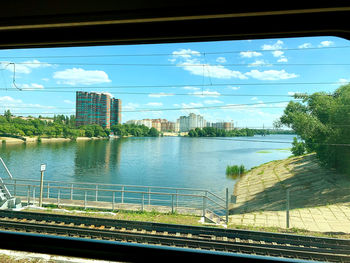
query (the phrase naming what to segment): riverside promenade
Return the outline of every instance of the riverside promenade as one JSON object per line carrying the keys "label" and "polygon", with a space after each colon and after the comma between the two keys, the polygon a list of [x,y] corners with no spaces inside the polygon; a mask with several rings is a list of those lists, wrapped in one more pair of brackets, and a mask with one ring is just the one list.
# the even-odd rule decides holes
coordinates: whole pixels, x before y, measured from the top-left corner
{"label": "riverside promenade", "polygon": [[325,170],[318,165],[314,153],[309,155],[298,157],[293,157],[283,160],[270,162],[260,166],[252,170],[241,178],[235,185],[234,194],[236,197],[236,203],[230,205],[229,225],[240,225],[258,227],[270,227],[287,228],[287,209],[289,206],[289,228],[295,228],[319,232],[346,233],[350,233],[350,177],[348,176]]}

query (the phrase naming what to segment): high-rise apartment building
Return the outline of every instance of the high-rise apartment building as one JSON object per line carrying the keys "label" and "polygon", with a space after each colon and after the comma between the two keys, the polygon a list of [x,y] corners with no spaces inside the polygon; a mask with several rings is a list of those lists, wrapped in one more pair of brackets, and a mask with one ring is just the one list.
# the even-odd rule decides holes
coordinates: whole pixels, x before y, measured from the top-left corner
{"label": "high-rise apartment building", "polygon": [[113,125],[121,123],[121,100],[113,98],[107,93],[103,93],[76,91],[76,125],[78,126],[92,124],[97,124],[105,128],[109,128]]}
{"label": "high-rise apartment building", "polygon": [[206,120],[204,120],[203,116],[194,114],[195,113],[190,113],[189,116],[180,116],[180,118],[176,121],[179,123],[178,128],[180,132],[186,132],[196,128],[202,128],[206,127]]}

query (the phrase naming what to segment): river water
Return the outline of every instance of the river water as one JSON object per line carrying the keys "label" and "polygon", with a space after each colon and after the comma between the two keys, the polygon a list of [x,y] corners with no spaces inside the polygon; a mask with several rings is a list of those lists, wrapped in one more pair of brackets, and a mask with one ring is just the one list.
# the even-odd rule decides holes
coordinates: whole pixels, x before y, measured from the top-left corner
{"label": "river water", "polygon": [[[191,138],[187,137],[127,138],[118,139],[52,143],[4,145],[0,146],[0,155],[6,163],[15,178],[21,178],[40,179],[40,163],[46,163],[45,179],[69,182],[87,182],[130,185],[158,186],[205,189],[222,196],[227,188],[232,192],[235,180],[226,176],[225,171],[227,165],[243,165],[248,169],[266,162],[287,158],[291,153],[289,149],[294,135],[270,135],[264,136],[225,138]],[[0,166],[0,173],[1,177],[7,177],[5,171]]]}

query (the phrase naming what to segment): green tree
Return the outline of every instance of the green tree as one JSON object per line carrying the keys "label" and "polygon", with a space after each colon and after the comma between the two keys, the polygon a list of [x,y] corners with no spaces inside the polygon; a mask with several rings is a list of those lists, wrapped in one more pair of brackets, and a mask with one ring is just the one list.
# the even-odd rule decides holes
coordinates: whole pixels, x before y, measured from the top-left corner
{"label": "green tree", "polygon": [[151,128],[150,129],[148,135],[149,136],[154,137],[158,137],[159,135],[159,134],[158,130],[153,127]]}
{"label": "green tree", "polygon": [[302,95],[302,102],[290,102],[284,111],[284,113],[279,120],[279,125],[284,125],[292,128],[304,143],[307,152],[315,152],[321,164],[327,167],[336,169],[337,171],[350,174],[350,147],[346,146],[350,143],[350,106],[350,85],[346,85],[337,89],[334,93],[330,94],[323,92],[319,92],[308,96]]}
{"label": "green tree", "polygon": [[11,114],[10,110],[5,110],[4,115],[7,121],[10,122],[12,114]]}

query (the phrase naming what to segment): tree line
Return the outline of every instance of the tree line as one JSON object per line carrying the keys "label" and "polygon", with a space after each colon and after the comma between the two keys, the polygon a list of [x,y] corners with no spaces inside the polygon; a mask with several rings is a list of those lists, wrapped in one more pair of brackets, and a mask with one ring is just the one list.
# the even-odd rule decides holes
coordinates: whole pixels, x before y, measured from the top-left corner
{"label": "tree line", "polygon": [[25,119],[18,117],[12,116],[11,112],[8,109],[3,116],[0,116],[0,134],[4,135],[25,136],[31,137],[33,136],[53,138],[59,138],[61,137],[74,139],[78,137],[105,137],[109,135],[110,131],[109,129],[104,129],[98,125],[86,125],[79,127],[75,127],[75,115],[68,116],[62,115],[56,115],[52,118],[44,118],[39,115],[39,118],[29,117]]}
{"label": "tree line", "polygon": [[108,137],[112,131],[115,135],[124,136],[159,136],[159,132],[154,128],[149,129],[149,128],[143,125],[139,126],[138,125],[118,124],[111,127],[111,129],[105,129],[96,124],[86,125],[76,127],[76,120],[75,115],[66,116],[64,115],[56,115],[52,118],[50,118],[39,116],[38,118],[30,117],[26,119],[14,116],[11,114],[10,110],[6,110],[3,116],[0,115],[0,135],[6,135],[21,137],[26,136],[31,137],[35,136],[53,138],[68,138],[75,139],[78,137]]}
{"label": "tree line", "polygon": [[153,127],[152,128],[148,128],[148,127],[144,125],[128,124],[116,124],[118,125],[113,125],[111,128],[111,133],[112,131],[115,135],[122,136],[126,136],[145,137],[157,137],[160,135],[159,134],[158,130]]}
{"label": "tree line", "polygon": [[275,123],[276,127],[286,126],[292,128],[299,137],[294,139],[292,150],[295,156],[307,153],[315,152],[320,164],[326,167],[334,169],[340,172],[350,174],[350,85],[343,85],[332,93],[318,92],[308,95],[296,94],[295,97],[303,100],[300,102],[291,101],[286,107],[282,116]]}
{"label": "tree line", "polygon": [[196,128],[189,131],[188,136],[193,137],[233,137],[250,136],[259,135],[280,134],[295,134],[294,131],[290,130],[283,131],[283,130],[258,129],[250,129],[248,128],[229,130],[220,129],[212,127],[205,127],[203,128]]}

